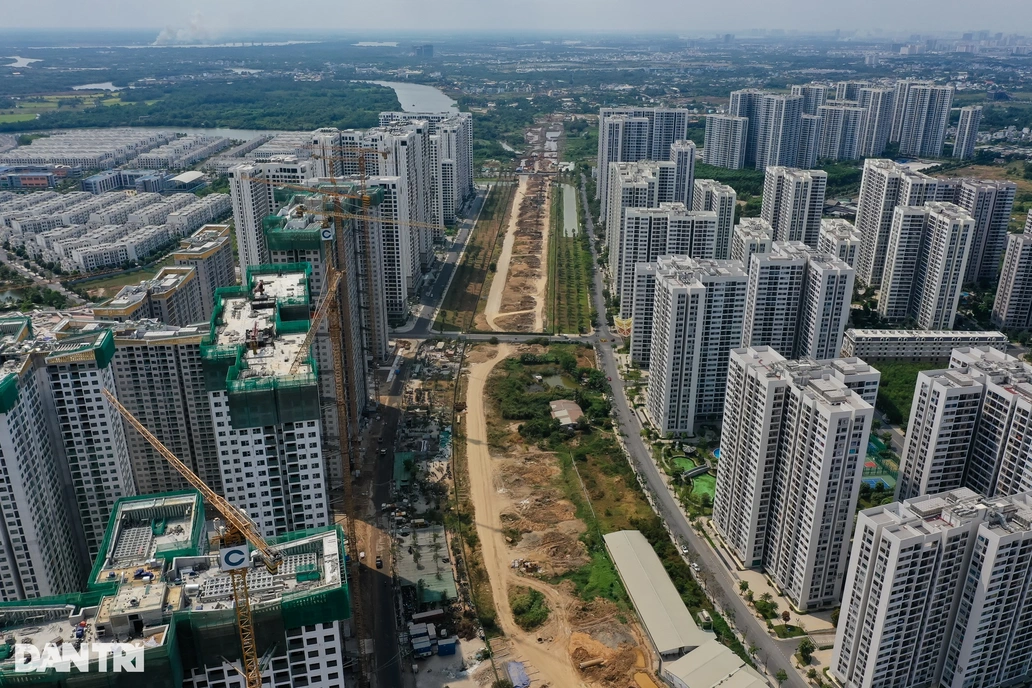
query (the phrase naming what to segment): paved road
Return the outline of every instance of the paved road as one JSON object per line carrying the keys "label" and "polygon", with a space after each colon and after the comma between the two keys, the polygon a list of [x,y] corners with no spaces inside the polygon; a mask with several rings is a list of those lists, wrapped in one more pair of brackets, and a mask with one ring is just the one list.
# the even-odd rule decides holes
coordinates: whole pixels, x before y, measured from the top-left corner
{"label": "paved road", "polygon": [[[807,684],[791,666],[792,644],[783,645],[771,638],[758,620],[735,591],[737,582],[727,567],[702,538],[691,528],[667,486],[659,469],[652,460],[640,435],[641,427],[623,393],[613,393],[613,400],[617,423],[638,472],[644,477],[657,505],[660,516],[675,534],[694,551],[702,569],[710,573],[722,592],[710,591],[724,605],[728,605],[734,612],[734,622],[744,636],[746,646],[755,645],[759,648],[761,661],[765,661],[772,675],[783,668],[789,677],[785,684],[798,688],[806,688]],[[603,370],[611,379],[618,380],[618,368],[613,345],[603,344],[598,347]],[[596,270],[594,278],[595,286],[594,294],[595,306],[601,318],[605,312],[601,271]],[[594,259],[595,243],[593,219],[587,212],[585,218]],[[615,340],[603,320],[597,327],[600,338]],[[588,207],[583,177],[581,188],[583,207]]]}
{"label": "paved road", "polygon": [[425,289],[419,296],[420,304],[416,317],[415,323],[393,332],[394,336],[404,338],[427,338],[431,333],[431,329],[437,309],[442,303],[453,276],[459,260],[482,209],[487,193],[480,190],[471,205],[466,218],[461,221],[456,235],[446,255],[435,282],[428,294]]}

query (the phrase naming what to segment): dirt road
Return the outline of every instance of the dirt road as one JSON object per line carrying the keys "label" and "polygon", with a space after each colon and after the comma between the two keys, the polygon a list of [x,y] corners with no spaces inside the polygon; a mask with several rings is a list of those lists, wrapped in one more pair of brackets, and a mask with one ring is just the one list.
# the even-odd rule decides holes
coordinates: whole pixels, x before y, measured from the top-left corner
{"label": "dirt road", "polygon": [[497,331],[498,327],[495,322],[500,310],[512,256],[520,210],[525,195],[529,178],[525,175],[521,175],[512,202],[509,221],[503,243],[502,251],[497,264],[497,270],[492,280],[484,314],[490,329]]}
{"label": "dirt road", "polygon": [[[498,622],[511,644],[513,658],[526,662],[528,671],[535,681],[552,687],[575,688],[586,685],[577,674],[568,653],[570,630],[562,597],[551,586],[531,578],[517,575],[510,567],[510,557],[504,537],[499,505],[499,493],[488,448],[487,427],[484,406],[486,380],[497,363],[516,352],[513,346],[501,345],[493,357],[470,367],[467,397],[467,447],[469,476],[477,530],[497,612]],[[552,611],[548,627],[529,633],[522,631],[514,622],[508,600],[508,588],[514,584],[532,587],[545,594]],[[550,642],[537,643],[538,636],[553,638]]]}

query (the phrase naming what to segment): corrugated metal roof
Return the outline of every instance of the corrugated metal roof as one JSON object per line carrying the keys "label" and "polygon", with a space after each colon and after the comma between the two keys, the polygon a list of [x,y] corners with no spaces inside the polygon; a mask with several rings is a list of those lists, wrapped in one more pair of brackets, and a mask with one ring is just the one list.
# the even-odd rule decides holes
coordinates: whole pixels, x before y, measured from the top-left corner
{"label": "corrugated metal roof", "polygon": [[659,654],[675,653],[685,648],[695,648],[712,639],[713,635],[699,629],[650,544],[640,531],[626,530],[605,535],[604,539],[618,571],[630,597]]}
{"label": "corrugated metal roof", "polygon": [[711,639],[688,654],[672,662],[663,664],[662,673],[676,677],[679,681],[690,688],[767,688],[769,684],[760,674],[745,664],[743,660],[716,639]]}

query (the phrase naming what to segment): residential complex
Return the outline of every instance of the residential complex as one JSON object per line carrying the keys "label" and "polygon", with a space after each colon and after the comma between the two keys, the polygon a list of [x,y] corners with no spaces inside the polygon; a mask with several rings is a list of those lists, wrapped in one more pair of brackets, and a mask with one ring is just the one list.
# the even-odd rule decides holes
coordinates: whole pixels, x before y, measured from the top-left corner
{"label": "residential complex", "polygon": [[820,127],[817,158],[835,160],[857,160],[860,156],[861,136],[867,109],[856,105],[827,104],[819,107]]}
{"label": "residential complex", "polygon": [[817,247],[827,183],[827,173],[819,170],[803,170],[769,165],[765,172],[761,217],[770,224],[774,232],[774,241],[800,241],[811,247]]}
{"label": "residential complex", "polygon": [[848,537],[858,497],[864,455],[869,436],[880,373],[858,359],[789,361],[768,346],[735,349],[730,354],[713,516],[714,524],[741,566],[764,569],[800,611],[837,605],[847,567]]}
{"label": "residential complex", "polygon": [[661,258],[654,267],[639,269],[635,286],[634,329],[631,341],[636,341],[638,359],[643,359],[642,346],[648,341],[650,348],[647,362],[650,372],[646,398],[646,411],[653,425],[664,435],[693,435],[699,423],[718,421],[723,411],[728,352],[741,341],[741,329],[746,301],[747,276],[737,261],[698,260],[685,257]]}
{"label": "residential complex", "polygon": [[962,179],[951,181],[956,189],[953,197],[941,199],[952,201],[965,210],[975,221],[970,253],[964,279],[964,283],[977,282],[987,285],[996,282],[1000,274],[1000,262],[1005,250],[1017,186],[1013,181]]}
{"label": "residential complex", "polygon": [[714,114],[706,116],[706,125],[704,139],[703,162],[709,165],[731,169],[742,169],[745,165],[745,156],[748,143],[748,131],[749,121],[747,117]]}
{"label": "residential complex", "polygon": [[734,189],[728,185],[709,179],[697,179],[694,183],[694,192],[692,198],[692,210],[697,211],[711,211],[717,213],[717,229],[715,243],[715,258],[720,259],[730,258],[731,241],[732,233],[735,222],[735,212],[737,205],[737,195]]}
{"label": "residential complex", "polygon": [[232,229],[227,225],[206,225],[188,238],[181,240],[179,249],[171,253],[176,266],[192,267],[196,270],[201,292],[201,312],[203,320],[208,320],[213,310],[215,290],[220,287],[233,285],[236,281],[232,247]]}
{"label": "residential complex", "polygon": [[108,169],[132,161],[138,156],[175,139],[175,134],[168,132],[152,131],[136,128],[98,128],[53,133],[49,136],[35,139],[28,145],[0,154],[0,165],[44,165],[55,164],[76,167],[86,170]]}
{"label": "residential complex", "polygon": [[287,185],[298,186],[311,176],[309,161],[290,156],[278,156],[265,162],[250,162],[234,166],[228,170],[238,254],[237,267],[242,271],[248,267],[269,263],[269,255],[262,229],[264,219],[278,210],[280,204],[275,195],[275,187]]}
{"label": "residential complex", "polygon": [[935,201],[921,206],[899,206],[895,207],[877,311],[883,319],[892,322],[913,321],[920,329],[935,330],[952,328],[956,315],[976,222],[964,210],[954,204]]}
{"label": "residential complex", "polygon": [[598,182],[596,188],[596,197],[600,199],[602,215],[606,218],[610,195],[609,184],[611,162],[634,162],[646,160],[661,161],[669,160],[671,156],[671,147],[675,142],[687,139],[687,128],[688,110],[673,108],[644,108],[622,107],[618,108],[601,108],[599,116]]}
{"label": "residential complex", "polygon": [[1024,592],[1032,581],[1029,552],[1032,547],[1032,497],[1027,493],[988,499],[966,488],[923,496],[861,511],[857,521],[830,671],[837,682],[848,688],[943,686],[949,687],[1021,685],[1029,676],[1032,641],[1024,620],[1029,602]]}
{"label": "residential complex", "polygon": [[761,218],[742,218],[733,229],[730,255],[731,259],[742,261],[746,270],[752,265],[751,257],[755,252],[762,255],[771,253],[773,246],[773,230],[769,222]]}
{"label": "residential complex", "polygon": [[184,266],[168,266],[160,269],[155,277],[121,289],[116,296],[93,309],[94,315],[104,320],[117,321],[155,319],[174,327],[203,322],[202,289],[196,268]]}
{"label": "residential complex", "polygon": [[895,106],[892,141],[899,141],[899,154],[907,156],[924,156],[937,157],[941,155],[954,92],[953,86],[939,86],[929,83],[922,82],[902,81],[896,85]]}

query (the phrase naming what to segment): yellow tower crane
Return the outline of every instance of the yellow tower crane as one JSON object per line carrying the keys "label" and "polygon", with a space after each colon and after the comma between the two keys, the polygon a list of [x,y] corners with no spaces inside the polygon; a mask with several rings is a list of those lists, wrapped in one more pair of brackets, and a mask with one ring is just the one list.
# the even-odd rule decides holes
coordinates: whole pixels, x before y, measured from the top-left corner
{"label": "yellow tower crane", "polygon": [[250,565],[250,557],[246,550],[246,545],[250,545],[261,554],[263,564],[271,574],[275,574],[283,558],[279,552],[267,544],[253,522],[242,512],[213,490],[127,410],[108,389],[104,389],[103,394],[125,420],[137,430],[189,483],[203,495],[204,500],[220,514],[226,524],[219,534],[220,556],[220,568],[230,574],[236,616],[241,643],[243,669],[241,673],[245,680],[247,688],[261,688],[262,682],[260,658],[258,654],[246,578]]}

